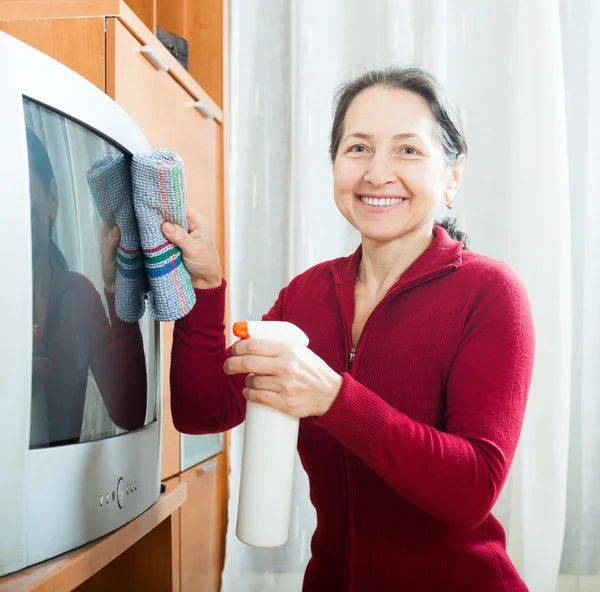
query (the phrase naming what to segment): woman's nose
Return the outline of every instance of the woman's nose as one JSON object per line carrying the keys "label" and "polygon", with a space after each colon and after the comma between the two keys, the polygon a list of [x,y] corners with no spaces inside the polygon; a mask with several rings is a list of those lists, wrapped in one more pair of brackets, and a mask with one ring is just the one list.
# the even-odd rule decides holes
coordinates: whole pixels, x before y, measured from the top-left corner
{"label": "woman's nose", "polygon": [[380,187],[389,183],[394,183],[397,179],[397,175],[394,166],[393,160],[386,155],[375,155],[370,161],[363,180],[376,187]]}

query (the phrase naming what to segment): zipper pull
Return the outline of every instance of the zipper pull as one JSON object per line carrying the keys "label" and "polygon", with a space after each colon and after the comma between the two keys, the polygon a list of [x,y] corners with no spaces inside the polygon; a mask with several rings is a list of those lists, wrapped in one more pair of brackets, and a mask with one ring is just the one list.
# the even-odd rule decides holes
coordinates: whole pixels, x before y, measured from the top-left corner
{"label": "zipper pull", "polygon": [[349,363],[351,366],[353,362],[355,357],[356,352],[356,348],[352,347],[349,354]]}

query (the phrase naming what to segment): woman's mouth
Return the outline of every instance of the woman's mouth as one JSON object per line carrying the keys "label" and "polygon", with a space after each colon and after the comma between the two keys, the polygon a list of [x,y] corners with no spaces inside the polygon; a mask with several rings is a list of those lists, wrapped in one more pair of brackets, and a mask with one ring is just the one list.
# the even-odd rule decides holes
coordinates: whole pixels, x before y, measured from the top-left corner
{"label": "woman's mouth", "polygon": [[358,197],[362,203],[370,208],[377,209],[388,209],[398,205],[408,200],[406,198],[396,197],[389,197],[383,196],[379,197],[367,196],[359,196]]}

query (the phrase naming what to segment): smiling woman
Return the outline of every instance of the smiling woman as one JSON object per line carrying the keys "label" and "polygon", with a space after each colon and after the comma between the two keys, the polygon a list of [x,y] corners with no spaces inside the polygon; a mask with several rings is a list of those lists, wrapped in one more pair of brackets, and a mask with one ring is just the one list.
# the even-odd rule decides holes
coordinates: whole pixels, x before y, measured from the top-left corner
{"label": "smiling woman", "polygon": [[353,255],[320,264],[297,277],[284,289],[264,320],[283,320],[297,325],[310,339],[310,350],[247,338],[226,350],[224,332],[225,288],[216,251],[205,227],[191,211],[188,234],[181,227],[164,228],[165,235],[181,248],[196,289],[197,303],[188,316],[176,322],[171,363],[171,405],[175,426],[185,433],[225,432],[244,421],[247,399],[301,418],[298,447],[318,517],[303,589],[315,592],[340,590],[450,592],[526,592],[526,587],[506,554],[504,530],[491,511],[505,482],[519,438],[533,367],[534,333],[528,298],[520,281],[506,265],[466,250],[466,239],[451,223],[435,224],[435,214],[443,200],[450,207],[459,187],[467,149],[458,114],[437,82],[428,73],[412,68],[392,68],[368,73],[344,86],[338,94],[330,147],[334,178],[334,199],[340,212],[361,233],[361,244]]}

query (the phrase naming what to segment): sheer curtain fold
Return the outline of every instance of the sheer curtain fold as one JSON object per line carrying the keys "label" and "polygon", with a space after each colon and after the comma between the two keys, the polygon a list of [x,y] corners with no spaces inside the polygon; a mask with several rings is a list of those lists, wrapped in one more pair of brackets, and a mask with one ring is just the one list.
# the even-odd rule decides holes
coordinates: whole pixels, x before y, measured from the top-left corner
{"label": "sheer curtain fold", "polygon": [[[260,318],[291,278],[317,262],[352,252],[359,239],[334,207],[327,137],[332,118],[332,98],[339,84],[365,69],[400,62],[429,68],[447,87],[463,113],[470,150],[464,181],[453,212],[479,252],[507,261],[518,271],[530,294],[538,337],[536,367],[522,438],[508,483],[494,511],[506,526],[509,553],[533,592],[584,592],[600,590],[600,427],[600,306],[600,241],[593,229],[600,217],[600,100],[600,7],[595,0],[542,0],[484,3],[473,0],[379,0],[370,4],[360,0],[293,0],[284,4],[273,0],[231,0],[232,30],[230,232],[232,318]],[[298,462],[290,544],[277,550],[255,550],[235,540],[242,427],[233,435],[230,517],[223,591],[299,591],[316,516],[309,502],[307,480]]]}

